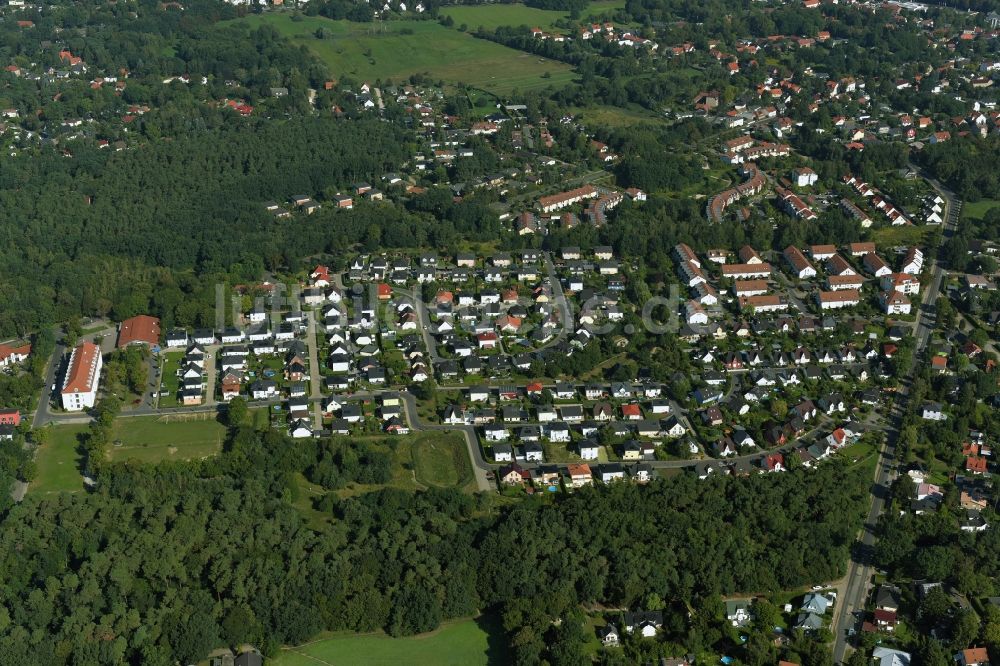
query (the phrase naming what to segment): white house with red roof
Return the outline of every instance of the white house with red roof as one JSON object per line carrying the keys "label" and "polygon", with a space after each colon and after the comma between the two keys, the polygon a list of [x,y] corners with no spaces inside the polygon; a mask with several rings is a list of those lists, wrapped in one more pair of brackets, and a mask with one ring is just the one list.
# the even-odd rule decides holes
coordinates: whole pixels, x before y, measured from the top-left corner
{"label": "white house with red roof", "polygon": [[71,355],[61,391],[61,400],[63,408],[68,411],[82,411],[93,407],[96,401],[96,396],[103,362],[99,347],[92,343],[86,341],[79,344]]}
{"label": "white house with red roof", "polygon": [[920,285],[919,281],[915,276],[904,273],[892,273],[881,277],[881,286],[883,290],[888,291],[892,290],[907,294],[918,294],[920,289]]}
{"label": "white house with red roof", "polygon": [[328,267],[323,265],[318,265],[310,275],[312,282],[312,286],[319,287],[325,287],[330,286],[330,281],[331,281]]}
{"label": "white house with red roof", "polygon": [[897,291],[887,292],[880,293],[879,299],[883,309],[886,314],[910,314],[912,307],[910,300],[907,296]]}
{"label": "white house with red roof", "polygon": [[27,344],[15,347],[7,344],[0,344],[0,368],[4,368],[14,364],[22,362],[26,360],[30,354],[31,350],[31,345]]}

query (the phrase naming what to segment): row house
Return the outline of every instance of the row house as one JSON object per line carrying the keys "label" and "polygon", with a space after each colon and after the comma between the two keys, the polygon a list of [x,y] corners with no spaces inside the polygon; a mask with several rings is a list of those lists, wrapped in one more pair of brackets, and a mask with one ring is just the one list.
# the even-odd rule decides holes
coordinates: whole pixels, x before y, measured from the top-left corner
{"label": "row house", "polygon": [[829,275],[826,279],[826,287],[828,291],[851,290],[859,290],[863,287],[864,279],[855,273],[850,275]]}
{"label": "row house", "polygon": [[724,277],[732,279],[770,278],[772,268],[769,263],[763,263],[745,264],[730,264],[722,266],[722,273]]}
{"label": "row house", "polygon": [[756,280],[735,280],[733,286],[733,294],[738,298],[745,298],[767,294],[770,290],[767,280],[758,279]]}
{"label": "row house", "polygon": [[841,289],[843,290],[825,291],[821,291],[817,293],[817,302],[822,310],[826,310],[857,306],[860,302],[860,292],[856,289]]}
{"label": "row house", "polygon": [[835,245],[814,245],[810,247],[810,255],[814,261],[825,261],[831,259],[837,252]]}
{"label": "row house", "polygon": [[598,190],[590,184],[576,189],[545,197],[541,197],[538,201],[538,207],[542,212],[547,213],[555,211],[582,201],[586,199],[597,198],[599,194]]}
{"label": "row house", "polygon": [[817,273],[815,269],[798,248],[790,245],[784,250],[783,257],[791,268],[793,273],[800,279],[805,279],[815,277]]}
{"label": "row house", "polygon": [[856,205],[848,199],[845,198],[840,200],[840,205],[843,211],[861,224],[862,228],[869,228],[872,224],[872,220],[867,214]]}
{"label": "row house", "polygon": [[923,267],[923,253],[919,248],[913,247],[906,252],[899,272],[912,275],[919,275]]}
{"label": "row house", "polygon": [[797,219],[809,221],[817,219],[818,215],[802,201],[800,197],[794,193],[781,187],[775,186],[775,192],[779,198],[781,207],[790,215]]}
{"label": "row house", "polygon": [[889,266],[875,252],[865,254],[862,258],[862,262],[866,270],[873,275],[878,278],[891,274],[892,272]]}
{"label": "row house", "polygon": [[788,305],[778,294],[766,294],[762,295],[740,298],[739,302],[741,310],[752,310],[756,312],[771,312],[784,311],[788,309]]}

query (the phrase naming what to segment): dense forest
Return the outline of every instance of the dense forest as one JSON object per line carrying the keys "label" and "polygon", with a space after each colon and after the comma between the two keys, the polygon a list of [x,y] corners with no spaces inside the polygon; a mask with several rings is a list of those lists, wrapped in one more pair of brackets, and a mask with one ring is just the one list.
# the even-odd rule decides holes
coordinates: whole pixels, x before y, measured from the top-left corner
{"label": "dense forest", "polygon": [[236,408],[225,453],[207,461],[143,466],[125,463],[94,465],[99,489],[83,494],[28,498],[9,512],[0,541],[0,565],[7,574],[0,596],[0,662],[9,665],[116,663],[168,664],[195,661],[220,644],[254,643],[271,653],[281,644],[303,642],[322,629],[374,630],[403,635],[434,629],[442,620],[495,608],[512,638],[518,663],[532,664],[548,652],[543,638],[554,620],[590,601],[635,608],[652,594],[685,604],[702,604],[724,592],[778,590],[839,576],[864,504],[860,470],[831,463],[811,472],[699,481],[689,474],[641,487],[628,484],[582,490],[559,499],[528,500],[498,516],[488,510],[491,498],[443,491],[411,493],[389,489],[341,500],[332,492],[315,501],[315,509],[331,517],[327,529],[312,531],[291,503],[299,499],[299,473],[333,491],[346,480],[381,481],[389,453],[344,442],[302,443],[273,431],[257,432],[245,424],[245,411]]}
{"label": "dense forest", "polygon": [[[16,334],[79,314],[114,314],[119,317],[147,310],[158,286],[170,287],[170,273],[153,267],[193,270],[195,275],[230,274],[236,279],[258,279],[267,264],[287,251],[303,250],[300,256],[319,250],[315,222],[308,232],[293,224],[277,225],[261,205],[267,198],[283,201],[295,193],[317,196],[329,188],[376,176],[400,160],[402,139],[386,124],[302,118],[279,123],[237,124],[188,134],[123,153],[82,153],[68,161],[54,152],[44,152],[31,160],[0,162],[0,199],[5,213],[0,218],[0,232],[11,249],[0,261],[7,304],[0,318],[0,335]],[[327,237],[336,234],[328,225]]]}
{"label": "dense forest", "polygon": [[994,134],[985,139],[956,136],[950,141],[927,146],[918,156],[919,161],[964,200],[972,202],[982,199],[1000,199],[1000,179],[995,168],[996,156],[1000,146],[1000,139]]}

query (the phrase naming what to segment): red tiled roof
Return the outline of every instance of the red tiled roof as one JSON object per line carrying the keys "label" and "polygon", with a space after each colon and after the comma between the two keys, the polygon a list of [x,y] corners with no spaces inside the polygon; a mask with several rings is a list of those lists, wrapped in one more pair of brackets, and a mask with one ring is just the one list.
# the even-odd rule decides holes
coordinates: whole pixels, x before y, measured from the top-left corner
{"label": "red tiled roof", "polygon": [[965,664],[989,663],[989,658],[987,648],[983,647],[979,647],[977,648],[969,648],[962,651],[963,660]]}
{"label": "red tiled roof", "polygon": [[138,315],[122,322],[119,330],[118,349],[134,343],[141,343],[153,346],[158,344],[160,332],[160,319],[146,315]]}
{"label": "red tiled roof", "polygon": [[833,291],[823,291],[819,292],[819,299],[821,303],[857,302],[860,301],[860,292],[856,289],[844,289]]}
{"label": "red tiled roof", "polygon": [[977,472],[987,472],[987,461],[985,457],[971,456],[966,459],[966,470]]}
{"label": "red tiled roof", "polygon": [[21,355],[26,356],[30,354],[31,350],[31,344],[26,344],[18,347],[14,347],[4,344],[0,344],[0,363],[9,357],[15,355]]}
{"label": "red tiled roof", "polygon": [[94,343],[84,341],[74,350],[62,392],[64,394],[78,392],[89,392],[95,388],[90,382],[93,369],[100,356],[100,350]]}

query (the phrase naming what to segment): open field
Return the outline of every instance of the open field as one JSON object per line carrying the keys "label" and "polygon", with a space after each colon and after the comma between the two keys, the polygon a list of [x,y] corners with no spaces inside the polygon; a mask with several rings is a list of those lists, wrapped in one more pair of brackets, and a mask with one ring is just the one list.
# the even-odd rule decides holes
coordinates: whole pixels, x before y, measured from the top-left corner
{"label": "open field", "polygon": [[929,236],[939,232],[941,228],[934,226],[917,226],[889,226],[873,231],[871,239],[879,247],[893,247],[905,245],[910,246],[926,246]]}
{"label": "open field", "polygon": [[[128,417],[117,419],[114,425],[108,457],[111,461],[135,460],[144,463],[156,463],[169,460],[195,460],[220,453],[226,432],[225,427],[215,420],[214,413],[180,413],[163,416]],[[457,432],[424,432],[390,439],[381,434],[375,437],[354,437],[392,443],[395,450],[393,476],[388,485],[405,490],[419,490],[431,487],[475,490],[474,475],[462,435]],[[38,472],[36,480],[30,484],[30,492],[45,493],[82,490],[83,485],[77,448],[79,434],[87,431],[88,425],[75,424],[51,426],[50,442],[38,450],[36,457]],[[299,508],[308,510],[313,497],[324,492],[320,487],[311,485],[302,477],[300,484],[304,491]],[[378,489],[382,486],[352,484],[337,492],[342,498]],[[267,428],[267,409],[256,409],[252,411],[255,428]]]}
{"label": "open field", "polygon": [[470,459],[462,435],[458,433],[427,432],[418,434],[410,444],[410,453],[413,463],[414,473],[417,481],[425,486],[446,487],[464,487],[470,484],[474,487],[474,478]]}
{"label": "open field", "polygon": [[315,666],[319,664],[351,664],[355,666],[395,666],[402,663],[411,666],[431,665],[438,666],[488,666],[510,663],[501,629],[488,619],[478,618],[447,623],[434,632],[406,638],[393,638],[381,633],[360,635],[343,633],[334,634],[303,646],[284,650],[268,663],[277,666]]}
{"label": "open field", "polygon": [[166,417],[151,416],[147,417],[121,418],[116,421],[113,430],[113,445],[109,450],[109,458],[114,461],[132,459],[142,462],[158,462],[166,460],[191,460],[214,455],[220,451],[225,434],[225,428],[215,420],[214,414],[179,414]]}
{"label": "open field", "polygon": [[52,427],[50,431],[49,442],[37,450],[35,459],[37,467],[37,478],[29,486],[29,492],[33,494],[44,494],[60,492],[76,492],[84,489],[80,466],[80,456],[77,452],[79,434],[87,431],[88,425],[64,425]]}
{"label": "open field", "polygon": [[988,210],[994,207],[1000,207],[1000,200],[984,199],[976,202],[964,202],[962,208],[962,213],[964,217],[975,219],[982,219]]}
{"label": "open field", "polygon": [[[465,24],[471,32],[480,27],[491,31],[501,26],[521,26],[538,27],[544,30],[553,30],[555,22],[562,19],[570,20],[569,13],[559,11],[538,9],[519,4],[489,4],[483,5],[450,6],[441,8],[440,15],[452,17],[456,27]],[[581,14],[581,20],[593,16],[598,16],[624,7],[624,3],[620,0],[591,2]]]}
{"label": "open field", "polygon": [[629,109],[600,105],[587,107],[577,107],[572,109],[573,113],[585,124],[612,127],[626,127],[645,123],[662,124],[664,119],[644,109],[636,108]]}
{"label": "open field", "polygon": [[[242,18],[230,23],[255,28],[264,23],[271,25],[295,43],[306,46],[329,67],[332,76],[339,78],[346,76],[359,80],[401,80],[413,74],[424,74],[453,83],[463,83],[497,93],[508,93],[515,89],[525,90],[563,84],[571,80],[574,74],[568,65],[511,49],[429,21],[389,21],[377,26],[330,20],[322,17],[305,17],[284,13],[269,13]],[[316,38],[319,30],[323,33],[323,38]]]}
{"label": "open field", "polygon": [[[457,488],[472,492],[477,489],[471,464],[462,435],[457,432],[437,432],[418,433],[390,438],[394,446],[394,463],[392,480],[386,485],[405,490],[417,490],[431,487],[444,488]],[[346,498],[381,488],[377,485],[352,484],[336,492],[339,497]],[[380,435],[373,438],[377,441],[386,441],[385,436]],[[352,436],[354,441],[365,437]]]}

